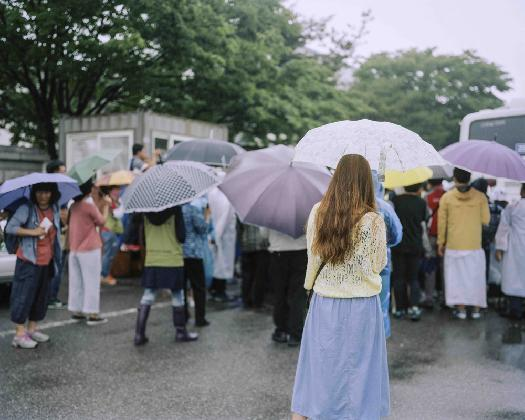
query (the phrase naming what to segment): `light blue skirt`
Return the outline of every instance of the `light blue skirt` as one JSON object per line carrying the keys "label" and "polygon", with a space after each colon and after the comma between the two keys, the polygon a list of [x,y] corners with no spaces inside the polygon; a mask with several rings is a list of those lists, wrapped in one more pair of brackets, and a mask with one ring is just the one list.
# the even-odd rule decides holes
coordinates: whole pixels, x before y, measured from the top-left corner
{"label": "light blue skirt", "polygon": [[379,297],[338,299],[323,297],[315,294],[312,299],[303,334],[292,400],[292,412],[303,415],[313,420],[374,420],[390,414],[389,380],[386,346],[383,318]]}

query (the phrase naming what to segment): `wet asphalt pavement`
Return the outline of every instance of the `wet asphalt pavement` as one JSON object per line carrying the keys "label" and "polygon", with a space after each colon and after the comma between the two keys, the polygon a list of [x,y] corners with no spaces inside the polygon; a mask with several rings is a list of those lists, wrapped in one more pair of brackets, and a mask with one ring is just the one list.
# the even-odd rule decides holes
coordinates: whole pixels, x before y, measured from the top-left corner
{"label": "wet asphalt pavement", "polygon": [[[141,292],[138,281],[129,280],[114,288],[102,288],[102,311],[112,316],[107,324],[95,327],[77,324],[61,325],[60,321],[69,319],[66,310],[49,311],[46,323],[55,322],[59,324],[46,330],[53,340],[35,350],[15,350],[10,347],[12,337],[6,301],[0,303],[0,419],[288,419],[298,350],[271,342],[272,322],[270,310],[259,312],[211,307],[208,316],[213,325],[201,331],[201,339],[194,343],[175,343],[169,304],[166,299],[151,314],[147,332],[151,343],[136,349],[132,344],[136,305]],[[512,327],[510,322],[489,311],[481,321],[452,321],[446,311],[434,310],[417,323],[406,320],[393,320],[393,336],[388,343],[391,385],[392,419],[525,419],[525,327]]]}

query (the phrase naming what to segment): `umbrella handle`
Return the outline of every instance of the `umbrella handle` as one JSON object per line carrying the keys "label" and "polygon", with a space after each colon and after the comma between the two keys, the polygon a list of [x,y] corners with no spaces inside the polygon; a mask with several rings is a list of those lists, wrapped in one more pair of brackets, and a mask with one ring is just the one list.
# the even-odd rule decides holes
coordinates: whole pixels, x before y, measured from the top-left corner
{"label": "umbrella handle", "polygon": [[384,182],[385,180],[386,165],[386,161],[388,150],[392,148],[392,144],[387,142],[386,142],[382,144],[380,154],[378,172],[378,178],[380,182]]}

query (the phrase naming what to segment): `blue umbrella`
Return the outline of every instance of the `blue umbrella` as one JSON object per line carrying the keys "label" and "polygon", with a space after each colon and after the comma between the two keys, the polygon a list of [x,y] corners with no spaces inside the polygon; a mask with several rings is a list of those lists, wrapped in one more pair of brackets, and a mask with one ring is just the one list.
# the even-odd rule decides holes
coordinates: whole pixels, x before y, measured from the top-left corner
{"label": "blue umbrella", "polygon": [[79,187],[76,181],[68,176],[62,174],[32,173],[27,175],[9,180],[0,186],[0,209],[6,209],[25,200],[30,198],[31,186],[41,183],[56,183],[59,191],[61,195],[59,205],[64,205],[73,198],[81,194]]}

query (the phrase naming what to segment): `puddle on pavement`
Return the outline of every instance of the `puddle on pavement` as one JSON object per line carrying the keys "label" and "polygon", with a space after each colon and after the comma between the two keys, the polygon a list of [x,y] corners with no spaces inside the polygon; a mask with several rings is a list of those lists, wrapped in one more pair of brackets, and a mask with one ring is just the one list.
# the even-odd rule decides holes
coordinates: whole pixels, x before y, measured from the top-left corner
{"label": "puddle on pavement", "polygon": [[[510,366],[525,370],[525,323],[511,322],[505,319],[497,319],[499,320],[489,320],[486,325],[486,333],[485,335],[487,347],[487,357],[493,360],[496,360]],[[495,325],[496,321],[500,325]]]}
{"label": "puddle on pavement", "polygon": [[484,418],[488,419],[499,420],[499,419],[504,420],[502,419],[509,420],[523,420],[525,417],[525,412],[521,411],[502,410],[500,411],[496,411],[492,413],[491,413]]}

